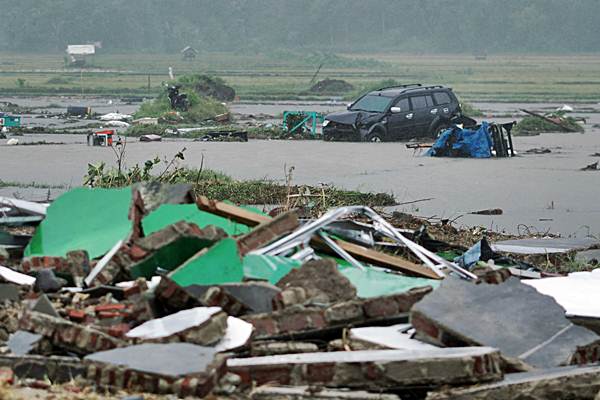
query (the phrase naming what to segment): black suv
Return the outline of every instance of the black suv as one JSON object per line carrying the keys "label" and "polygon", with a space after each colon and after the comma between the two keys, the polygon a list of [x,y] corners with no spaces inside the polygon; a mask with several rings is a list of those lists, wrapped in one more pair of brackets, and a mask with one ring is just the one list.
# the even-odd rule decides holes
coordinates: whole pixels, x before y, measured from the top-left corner
{"label": "black suv", "polygon": [[334,113],[326,116],[323,125],[323,140],[370,141],[374,142],[404,140],[415,138],[435,138],[444,130],[461,117],[461,110],[459,102],[451,89],[441,86],[423,86],[419,84],[411,84],[398,86],[382,88],[366,94],[348,106],[347,111]]}

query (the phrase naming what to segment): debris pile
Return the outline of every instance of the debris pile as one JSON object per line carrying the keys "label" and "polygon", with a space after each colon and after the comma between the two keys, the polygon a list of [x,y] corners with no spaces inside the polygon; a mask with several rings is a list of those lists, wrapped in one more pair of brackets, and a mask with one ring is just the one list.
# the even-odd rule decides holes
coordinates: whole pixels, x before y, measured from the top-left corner
{"label": "debris pile", "polygon": [[516,124],[513,133],[516,135],[539,135],[540,133],[553,132],[584,132],[584,128],[575,117],[564,115],[570,111],[560,109],[556,112],[543,115],[539,113],[530,111],[525,109],[520,110],[527,115]]}
{"label": "debris pile", "polygon": [[[569,398],[594,398],[598,392],[600,345],[600,309],[596,297],[597,271],[550,277],[534,265],[515,259],[512,254],[590,249],[600,245],[596,240],[513,240],[489,244],[485,238],[468,248],[433,238],[426,228],[414,229],[414,220],[384,217],[364,205],[335,208],[314,219],[305,218],[294,209],[281,210],[273,217],[254,208],[194,196],[191,186],[142,183],[119,189],[73,189],[48,205],[1,197],[0,288],[0,385],[2,389],[72,387],[88,391],[168,394],[178,396],[267,399],[302,399],[331,398],[352,399],[547,398],[567,393]],[[16,227],[29,234],[18,235]]]}

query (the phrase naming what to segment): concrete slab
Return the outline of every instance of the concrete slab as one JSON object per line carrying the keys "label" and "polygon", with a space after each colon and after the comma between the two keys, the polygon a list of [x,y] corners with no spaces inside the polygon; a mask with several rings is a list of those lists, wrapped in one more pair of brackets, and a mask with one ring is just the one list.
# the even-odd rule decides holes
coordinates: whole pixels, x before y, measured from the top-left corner
{"label": "concrete slab", "polygon": [[540,293],[553,297],[557,303],[565,309],[567,316],[594,318],[600,318],[600,268],[590,272],[580,272],[572,273],[565,277],[554,277],[535,280],[527,280],[522,282],[533,287]]}
{"label": "concrete slab", "polygon": [[393,326],[383,327],[373,327],[351,328],[349,338],[353,340],[357,340],[362,342],[384,348],[403,350],[427,350],[439,348],[412,338],[410,334],[405,331],[411,327],[411,324],[398,324]]}
{"label": "concrete slab", "polygon": [[186,343],[177,343],[161,344],[148,343],[89,354],[83,360],[122,366],[137,371],[166,376],[177,377],[204,372],[207,366],[212,363],[216,352],[213,348]]}
{"label": "concrete slab", "polygon": [[49,315],[55,317],[60,317],[59,313],[55,309],[46,294],[42,294],[36,301],[31,310],[34,311]]}
{"label": "concrete slab", "polygon": [[600,241],[593,238],[583,238],[579,239],[567,238],[554,238],[550,239],[520,239],[497,242],[491,245],[493,251],[520,254],[540,254],[561,253],[576,250],[583,250],[600,245]]}
{"label": "concrete slab", "polygon": [[20,330],[10,335],[7,345],[10,349],[11,353],[17,356],[23,356],[27,354],[35,348],[35,347],[42,338],[42,335],[30,333],[28,332]]}
{"label": "concrete slab", "polygon": [[512,277],[502,284],[477,284],[454,278],[446,278],[439,288],[414,306],[411,311],[411,323],[418,332],[437,344],[449,346],[480,345],[492,346],[499,349],[503,356],[518,358],[534,367],[549,368],[572,363],[575,354],[583,348],[597,347],[600,337],[590,330],[574,325],[565,317],[563,309],[550,297],[541,294],[531,287]]}
{"label": "concrete slab", "polygon": [[135,328],[126,333],[126,337],[132,339],[143,341],[174,342],[178,342],[182,341],[206,346],[215,344],[220,341],[223,337],[227,328],[227,315],[218,307],[197,307],[192,309],[186,310],[161,318],[150,320]]}
{"label": "concrete slab", "polygon": [[500,382],[464,388],[459,388],[429,393],[426,400],[492,400],[519,399],[598,399],[597,395],[600,391],[600,366],[591,366],[589,367],[565,367],[526,373],[509,374]]}
{"label": "concrete slab", "polygon": [[251,392],[250,397],[253,400],[346,400],[401,400],[397,395],[391,394],[372,393],[364,391],[318,388],[306,386],[293,387],[289,386],[261,386]]}
{"label": "concrete slab", "polygon": [[212,390],[224,372],[224,359],[216,355],[214,348],[185,343],[153,344],[148,343],[91,354],[84,359],[87,367],[86,377],[92,381],[101,389],[126,389],[132,392],[147,392],[164,394],[171,393],[183,398],[188,396],[201,397],[207,396]]}
{"label": "concrete slab", "polygon": [[435,387],[501,380],[500,355],[496,349],[485,347],[471,347],[413,351],[401,350],[381,350],[338,352],[306,353],[232,359],[227,360],[227,367],[230,372],[240,375],[243,383],[249,385],[253,382],[259,385],[269,382],[284,385],[313,385],[318,384],[330,387],[342,387],[379,390],[392,388],[417,386]]}
{"label": "concrete slab", "polygon": [[4,300],[15,301],[19,301],[19,290],[17,286],[13,284],[0,284],[0,301],[6,301]]}
{"label": "concrete slab", "polygon": [[581,251],[577,252],[575,256],[575,260],[580,262],[584,262],[584,263],[597,265],[600,264],[600,249],[592,249],[594,250],[589,250]]}

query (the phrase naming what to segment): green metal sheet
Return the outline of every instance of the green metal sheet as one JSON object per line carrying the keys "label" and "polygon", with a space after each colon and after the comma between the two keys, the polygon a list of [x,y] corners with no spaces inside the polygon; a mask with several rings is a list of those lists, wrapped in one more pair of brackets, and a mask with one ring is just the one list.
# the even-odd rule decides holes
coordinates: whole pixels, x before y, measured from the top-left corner
{"label": "green metal sheet", "polygon": [[251,229],[247,226],[217,215],[200,210],[195,204],[185,204],[181,205],[173,204],[163,204],[147,216],[142,221],[142,226],[145,234],[148,235],[162,229],[171,224],[184,220],[184,221],[194,223],[201,228],[212,225],[222,228],[230,236],[248,233]]}
{"label": "green metal sheet", "polygon": [[129,272],[133,278],[144,277],[148,279],[155,275],[157,269],[160,268],[169,271],[173,270],[184,263],[201,250],[213,243],[211,242],[193,237],[183,237],[162,247],[149,257],[134,265],[129,268]]}
{"label": "green metal sheet", "polygon": [[235,240],[230,238],[225,238],[206,251],[201,252],[171,273],[169,277],[176,283],[181,286],[200,285],[216,285],[226,283],[242,282],[244,275],[241,258],[238,252],[237,244]]}
{"label": "green metal sheet", "polygon": [[[352,266],[343,260],[335,259],[339,266],[341,272],[357,289],[358,296],[362,298],[368,298],[405,292],[413,288],[427,286],[437,287],[441,281],[431,279],[410,277],[390,272],[378,267],[367,266],[362,270]],[[247,278],[266,280],[271,284],[275,284],[293,269],[300,267],[301,262],[283,257],[259,255],[248,255],[243,259],[244,273]]]}
{"label": "green metal sheet", "polygon": [[301,266],[301,262],[284,257],[263,255],[246,255],[243,260],[244,276],[249,279],[265,280],[272,284],[276,284],[280,280],[293,269]]}
{"label": "green metal sheet", "polygon": [[386,271],[377,267],[366,267],[364,271],[352,266],[340,266],[340,272],[351,281],[351,282],[357,289],[358,296],[362,298],[368,298],[402,293],[414,288],[427,286],[431,286],[435,288],[440,284],[440,281],[431,279],[410,277]]}
{"label": "green metal sheet", "polygon": [[101,189],[77,188],[63,194],[51,204],[47,211],[47,216],[38,227],[34,236],[25,251],[25,256],[65,256],[67,252],[74,250],[86,250],[91,258],[100,257],[113,247],[117,241],[126,238],[132,228],[132,223],[128,218],[128,214],[132,196],[131,187],[120,189]]}

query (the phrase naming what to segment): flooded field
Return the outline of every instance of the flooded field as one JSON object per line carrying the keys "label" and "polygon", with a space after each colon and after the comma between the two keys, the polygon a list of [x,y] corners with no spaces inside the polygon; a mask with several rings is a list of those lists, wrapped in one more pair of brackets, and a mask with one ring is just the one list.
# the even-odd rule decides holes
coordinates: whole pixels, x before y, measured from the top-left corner
{"label": "flooded field", "polygon": [[[185,146],[186,165],[199,168],[202,158],[206,167],[221,171],[240,179],[270,179],[284,181],[284,169],[294,165],[294,182],[301,184],[333,184],[344,188],[393,193],[400,203],[427,198],[433,199],[400,208],[422,216],[455,219],[457,224],[485,226],[490,229],[512,232],[549,232],[580,236],[600,233],[600,172],[579,169],[598,160],[590,155],[600,151],[600,130],[592,126],[600,122],[597,104],[578,104],[575,115],[587,118],[585,134],[546,134],[530,137],[515,137],[514,142],[519,156],[511,159],[456,159],[423,157],[401,143],[333,143],[318,141],[277,141],[255,140],[245,143],[195,142],[183,139],[172,139],[157,143],[141,143],[131,137],[127,145],[126,161],[129,166],[157,156],[169,159]],[[81,185],[88,164],[102,162],[113,165],[116,156],[111,149],[85,146],[85,136],[66,134],[56,135],[36,134],[19,137],[21,142],[39,142],[62,143],[30,146],[7,146],[4,140],[0,141],[0,178],[6,182],[19,182],[18,186],[0,188],[0,194],[37,199],[54,196],[69,187]],[[263,120],[278,123],[283,110],[309,109],[324,112],[344,109],[344,104],[297,102],[271,102],[267,103],[238,103],[230,106],[237,119],[259,114]],[[533,104],[483,103],[476,105],[489,115],[502,115],[496,121],[506,121],[516,119],[507,116],[524,107],[535,110],[554,109],[562,104]],[[55,105],[56,111],[74,103],[72,99],[58,98],[36,99],[0,99],[24,106],[54,111],[48,104]],[[137,106],[95,98],[90,104],[99,112],[134,112]],[[58,118],[42,118],[36,111],[24,117],[24,124],[43,126],[65,125],[65,121]],[[488,208],[502,208],[504,215],[486,216],[464,215],[469,212]],[[550,153],[537,155],[525,153],[531,148],[550,148]],[[34,183],[43,188],[31,188]]]}

